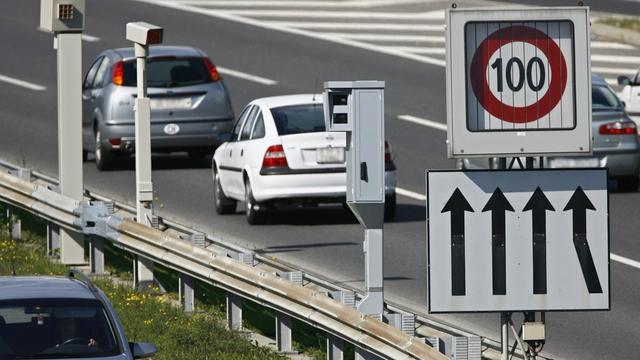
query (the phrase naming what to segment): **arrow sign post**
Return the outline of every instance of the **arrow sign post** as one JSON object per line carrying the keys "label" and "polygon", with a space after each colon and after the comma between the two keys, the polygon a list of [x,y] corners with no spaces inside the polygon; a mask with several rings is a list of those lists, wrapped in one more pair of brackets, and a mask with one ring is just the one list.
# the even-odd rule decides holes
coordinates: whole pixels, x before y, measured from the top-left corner
{"label": "arrow sign post", "polygon": [[452,295],[457,296],[465,295],[465,239],[465,211],[474,212],[471,206],[457,187],[449,200],[445,205],[441,212],[451,212],[451,265]]}
{"label": "arrow sign post", "polygon": [[594,262],[587,239],[586,222],[586,210],[597,210],[579,185],[565,207],[564,211],[572,210],[573,220],[573,241],[581,268],[583,276],[587,286],[589,293],[603,293]]}
{"label": "arrow sign post", "polygon": [[494,295],[506,295],[506,240],[505,221],[506,211],[515,211],[498,186],[482,211],[491,211],[492,219],[492,282]]}
{"label": "arrow sign post", "polygon": [[537,187],[533,194],[523,209],[523,211],[532,211],[532,229],[533,263],[533,294],[547,294],[546,257],[546,211],[556,211],[539,186]]}

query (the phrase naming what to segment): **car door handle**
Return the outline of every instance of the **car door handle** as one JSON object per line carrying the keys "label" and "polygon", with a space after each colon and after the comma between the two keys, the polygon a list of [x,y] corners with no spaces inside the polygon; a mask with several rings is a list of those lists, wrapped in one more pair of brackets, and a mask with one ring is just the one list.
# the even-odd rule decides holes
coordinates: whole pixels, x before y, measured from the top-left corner
{"label": "car door handle", "polygon": [[233,156],[232,155],[232,150],[230,150],[229,153],[229,157]]}
{"label": "car door handle", "polygon": [[242,157],[244,152],[243,148],[242,150],[241,148],[240,156]]}
{"label": "car door handle", "polygon": [[369,181],[368,176],[367,162],[361,162],[360,165],[360,176],[361,180],[367,182]]}

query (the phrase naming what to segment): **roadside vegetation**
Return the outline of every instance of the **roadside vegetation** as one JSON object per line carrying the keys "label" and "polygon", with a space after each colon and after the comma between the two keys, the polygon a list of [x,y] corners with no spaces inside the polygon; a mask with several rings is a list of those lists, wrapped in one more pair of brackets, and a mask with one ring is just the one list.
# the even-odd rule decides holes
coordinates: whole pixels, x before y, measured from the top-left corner
{"label": "roadside vegetation", "polygon": [[613,17],[609,17],[607,18],[603,18],[598,21],[602,23],[611,26],[627,29],[636,31],[640,32],[640,17],[623,18]]}

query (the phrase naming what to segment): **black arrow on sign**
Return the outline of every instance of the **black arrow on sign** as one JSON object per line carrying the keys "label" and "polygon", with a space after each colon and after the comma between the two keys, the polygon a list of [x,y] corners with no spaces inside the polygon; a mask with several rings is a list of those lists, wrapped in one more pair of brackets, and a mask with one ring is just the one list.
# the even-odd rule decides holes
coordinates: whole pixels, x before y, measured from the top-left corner
{"label": "black arrow on sign", "polygon": [[565,207],[564,211],[573,210],[573,240],[582,271],[589,293],[603,293],[602,289],[590,250],[587,239],[586,232],[586,213],[587,209],[596,210],[594,206],[584,192],[581,187],[577,187],[574,193]]}
{"label": "black arrow on sign", "polygon": [[465,211],[474,212],[471,206],[457,187],[442,210],[441,213],[451,212],[451,257],[452,279],[452,296],[465,295],[465,243],[464,239],[465,235]]}
{"label": "black arrow on sign", "polygon": [[546,259],[546,210],[555,211],[552,205],[538,186],[522,211],[532,211],[533,269],[533,294],[547,294]]}
{"label": "black arrow on sign", "polygon": [[484,212],[488,211],[492,211],[492,273],[493,295],[506,295],[506,266],[505,221],[506,211],[515,211],[499,187],[497,187],[485,206],[482,211]]}

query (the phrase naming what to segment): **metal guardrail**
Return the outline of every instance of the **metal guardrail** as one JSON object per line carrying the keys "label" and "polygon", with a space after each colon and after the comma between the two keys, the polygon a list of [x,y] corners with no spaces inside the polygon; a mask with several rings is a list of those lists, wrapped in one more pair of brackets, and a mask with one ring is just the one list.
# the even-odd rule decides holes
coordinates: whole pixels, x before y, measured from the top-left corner
{"label": "metal guardrail", "polygon": [[[46,186],[27,181],[7,173],[0,173],[0,200],[14,206],[22,208],[63,227],[108,239],[127,251],[137,254],[189,276],[306,322],[338,338],[343,339],[378,356],[391,359],[445,359],[448,358],[420,340],[378,320],[358,312],[353,308],[331,299],[325,292],[298,285],[283,278],[231,259],[224,252],[214,251],[213,247],[201,248],[177,236],[141,224],[117,214],[112,214],[103,203],[87,201],[79,202],[63,196],[51,190]],[[38,178],[51,183],[57,180],[33,173]],[[1,166],[16,170],[15,166],[0,161]]]}

